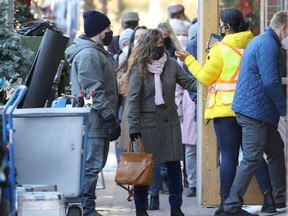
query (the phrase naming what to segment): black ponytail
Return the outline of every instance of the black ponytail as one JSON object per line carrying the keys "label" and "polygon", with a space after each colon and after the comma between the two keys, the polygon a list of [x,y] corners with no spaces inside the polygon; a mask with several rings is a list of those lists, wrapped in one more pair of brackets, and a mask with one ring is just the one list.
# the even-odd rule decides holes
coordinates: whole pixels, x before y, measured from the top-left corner
{"label": "black ponytail", "polygon": [[245,21],[244,17],[241,11],[237,9],[233,8],[229,8],[222,11],[220,15],[221,21],[225,23],[225,24],[229,24],[232,29],[235,33],[245,31],[247,31],[249,27],[249,22]]}

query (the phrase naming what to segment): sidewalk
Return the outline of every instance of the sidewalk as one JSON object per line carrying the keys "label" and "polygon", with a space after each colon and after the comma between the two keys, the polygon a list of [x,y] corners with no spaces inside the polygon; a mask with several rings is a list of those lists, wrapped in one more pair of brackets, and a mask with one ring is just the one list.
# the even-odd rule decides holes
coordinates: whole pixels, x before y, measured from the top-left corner
{"label": "sidewalk", "polygon": [[[114,151],[114,143],[111,143],[110,150],[107,163],[103,171],[105,184],[105,189],[97,189],[96,195],[98,196],[96,203],[97,207],[97,211],[104,216],[135,216],[134,202],[129,202],[126,200],[128,193],[123,189],[115,184],[114,179],[115,175],[115,171],[117,167],[116,158]],[[182,210],[186,216],[213,216],[215,211],[219,207],[215,206],[204,206],[198,205],[195,197],[186,197],[187,188],[184,188],[183,197],[183,203]],[[170,207],[168,201],[168,195],[164,194],[160,194],[160,210],[147,211],[150,216],[170,216]],[[283,216],[288,214],[282,211],[275,214],[259,213],[262,206],[247,206],[246,210],[253,212],[257,212],[260,216],[273,215]],[[99,176],[98,185],[100,188],[102,183],[101,180],[102,180]]]}

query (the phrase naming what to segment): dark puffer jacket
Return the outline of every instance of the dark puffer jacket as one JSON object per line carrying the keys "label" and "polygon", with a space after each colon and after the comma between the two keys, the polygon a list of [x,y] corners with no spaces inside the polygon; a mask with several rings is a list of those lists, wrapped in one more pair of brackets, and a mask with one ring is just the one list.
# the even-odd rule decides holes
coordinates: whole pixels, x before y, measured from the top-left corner
{"label": "dark puffer jacket", "polygon": [[281,43],[275,32],[271,27],[267,27],[266,32],[256,37],[248,44],[241,62],[240,71],[232,108],[234,111],[277,127],[279,120],[279,116],[286,116],[286,100],[282,90],[280,69],[285,62],[281,61]]}

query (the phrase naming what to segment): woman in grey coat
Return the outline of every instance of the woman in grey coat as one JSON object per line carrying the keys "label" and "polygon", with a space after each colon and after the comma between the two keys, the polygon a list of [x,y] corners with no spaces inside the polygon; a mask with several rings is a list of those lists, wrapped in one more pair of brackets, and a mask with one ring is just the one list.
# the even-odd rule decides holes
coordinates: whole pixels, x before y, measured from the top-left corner
{"label": "woman in grey coat", "polygon": [[[182,182],[182,177],[180,160],[182,160],[182,147],[181,130],[177,112],[177,107],[175,103],[175,89],[177,84],[190,91],[196,91],[196,82],[194,78],[190,78],[174,59],[168,57],[167,53],[164,48],[163,38],[159,30],[154,29],[150,29],[139,38],[137,49],[133,49],[134,55],[133,65],[129,75],[128,100],[128,121],[130,138],[134,140],[141,136],[143,140],[145,151],[153,154],[154,162],[157,163],[161,162],[166,163],[168,169],[169,189],[169,201],[171,208],[171,216],[180,216],[184,215],[181,210],[183,189]],[[144,186],[134,186],[134,200],[136,208],[136,216],[148,216],[146,211],[148,204],[148,187]]]}

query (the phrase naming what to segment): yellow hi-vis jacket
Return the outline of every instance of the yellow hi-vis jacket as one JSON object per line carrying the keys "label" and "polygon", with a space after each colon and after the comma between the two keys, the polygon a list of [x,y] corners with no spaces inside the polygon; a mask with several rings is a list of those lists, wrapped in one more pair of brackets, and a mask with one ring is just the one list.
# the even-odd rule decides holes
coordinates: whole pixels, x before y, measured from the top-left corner
{"label": "yellow hi-vis jacket", "polygon": [[208,91],[206,100],[205,119],[210,119],[222,117],[231,117],[236,115],[231,108],[236,86],[242,54],[248,43],[253,37],[252,31],[246,31],[238,33],[226,35],[223,40],[212,47],[206,61],[204,68],[190,55],[185,58],[184,62],[190,71],[198,81],[200,81],[203,85],[208,86]]}
{"label": "yellow hi-vis jacket", "polygon": [[225,117],[222,115],[229,116],[235,116],[235,114],[231,108],[234,96],[237,81],[239,72],[241,59],[244,49],[237,49],[230,45],[220,41],[219,45],[223,56],[223,67],[222,72],[216,82],[212,85],[208,87],[208,91],[206,100],[205,119],[209,119],[219,117]]}

